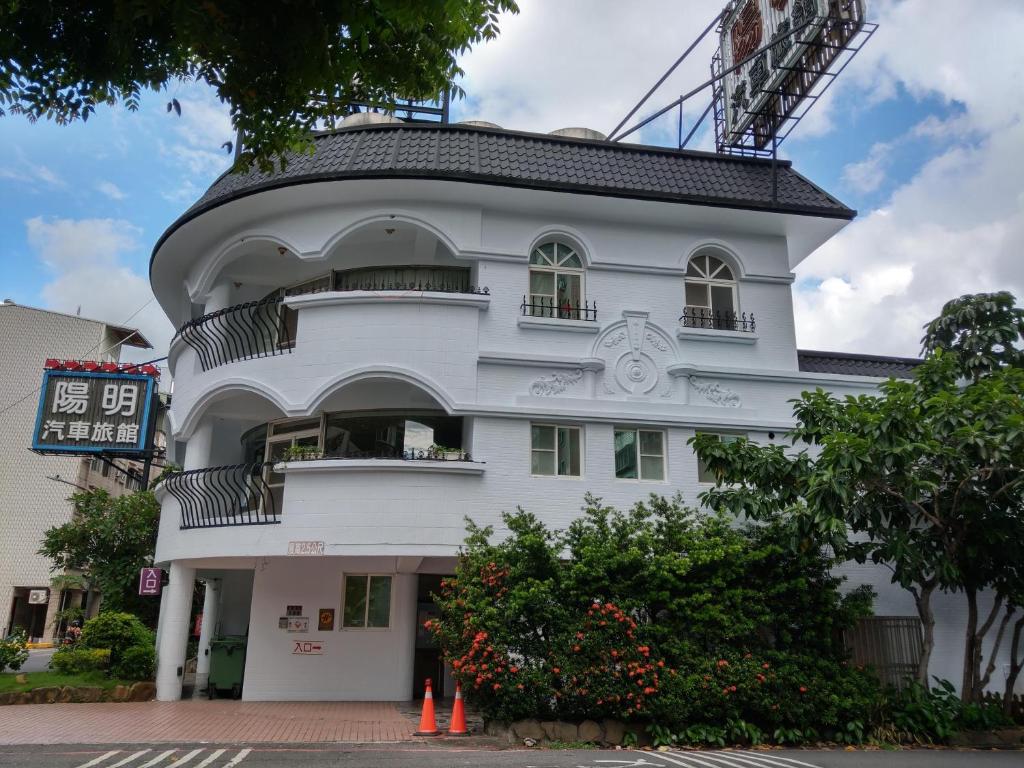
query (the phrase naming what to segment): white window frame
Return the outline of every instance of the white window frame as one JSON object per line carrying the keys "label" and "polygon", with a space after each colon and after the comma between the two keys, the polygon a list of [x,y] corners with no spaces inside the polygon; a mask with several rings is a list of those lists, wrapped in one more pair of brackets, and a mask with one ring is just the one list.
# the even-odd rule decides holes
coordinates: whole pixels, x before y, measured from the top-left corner
{"label": "white window frame", "polygon": [[[540,423],[530,422],[530,472],[532,477],[557,478],[582,478],[584,474],[584,431],[582,426],[569,424],[549,423]],[[579,474],[558,474],[558,467],[559,463],[557,429],[575,430],[579,436]],[[533,454],[536,450],[554,454],[554,462],[555,472],[551,474],[539,474],[533,472]],[[535,449],[533,443],[533,428],[550,428],[555,430],[554,449]]]}
{"label": "white window frame", "polygon": [[[740,311],[738,285],[735,268],[727,261],[719,256],[711,253],[704,252],[693,255],[687,263],[687,274],[691,264],[695,264],[699,260],[704,260],[704,264],[709,265],[708,258],[713,258],[720,262],[720,266],[713,271],[698,266],[698,270],[704,275],[695,277],[688,274],[684,275],[684,307],[688,310],[704,310],[712,313],[712,319],[716,309],[713,303],[712,287],[730,288],[732,297],[732,309],[728,310],[739,317]],[[688,290],[690,285],[701,286],[706,290],[707,306],[692,305],[688,303]],[[720,274],[723,269],[728,270],[729,278],[716,278],[715,275]]]}
{"label": "white window frame", "polygon": [[[721,442],[732,442],[738,439],[747,438],[746,434],[740,433],[720,432],[698,431],[694,434],[701,435],[710,435],[716,437]],[[713,478],[709,480],[702,479],[702,474],[706,473],[701,461],[694,451],[694,457],[697,461],[697,472],[698,484],[703,485],[712,486],[717,484],[717,479]]]}
{"label": "white window frame", "polygon": [[[391,631],[394,615],[394,602],[395,574],[387,573],[355,572],[342,574],[340,612],[338,626],[338,631]],[[382,577],[390,579],[390,585],[388,603],[388,624],[384,627],[367,627],[370,604],[369,606],[370,585],[373,577]],[[345,626],[345,608],[347,581],[350,577],[366,577],[366,588],[363,626]]]}
{"label": "white window frame", "polygon": [[[534,304],[534,297],[550,298],[555,314],[550,316],[557,319],[584,319],[584,310],[586,306],[586,263],[579,250],[561,240],[550,240],[539,244],[532,249],[528,262],[527,294],[530,305]],[[557,306],[558,274],[574,275],[579,277],[580,285],[579,305],[574,309],[577,317],[561,318],[561,309]],[[534,272],[553,274],[554,294],[533,293],[532,276]],[[564,261],[574,257],[580,262],[580,268],[563,266]],[[554,246],[554,257],[550,258],[540,249],[548,245]],[[530,316],[550,317],[540,310],[531,307]],[[534,264],[535,255],[546,261],[546,264]],[[565,256],[560,255],[560,249],[564,249],[568,252]]]}
{"label": "white window frame", "polygon": [[[613,461],[614,459],[614,441],[616,433],[625,432],[632,432],[635,436],[635,446],[637,477],[633,478],[621,478],[614,474],[615,480],[623,482],[667,482],[668,478],[667,437],[665,430],[623,426],[615,426],[613,430]],[[646,454],[642,452],[640,433],[658,434],[661,442],[661,454]],[[643,477],[643,458],[656,458],[661,458],[662,477],[658,478],[649,478]],[[613,474],[617,469],[613,467]]]}

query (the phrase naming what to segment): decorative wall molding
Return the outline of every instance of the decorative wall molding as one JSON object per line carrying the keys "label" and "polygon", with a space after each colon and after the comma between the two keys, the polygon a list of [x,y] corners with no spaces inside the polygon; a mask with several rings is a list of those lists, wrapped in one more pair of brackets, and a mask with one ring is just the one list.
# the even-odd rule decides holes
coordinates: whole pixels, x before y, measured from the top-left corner
{"label": "decorative wall molding", "polygon": [[738,408],[742,405],[741,399],[739,394],[732,390],[727,388],[716,382],[705,381],[696,377],[691,375],[688,379],[693,388],[705,397],[709,401],[721,407]]}
{"label": "decorative wall molding", "polygon": [[618,333],[611,335],[603,341],[603,345],[608,348],[614,348],[626,340],[627,336],[625,331],[619,331]]}
{"label": "decorative wall molding", "polygon": [[549,376],[541,377],[531,384],[530,389],[531,394],[537,396],[551,396],[560,394],[570,387],[575,385],[583,379],[583,369],[577,369],[569,372],[556,372]]}
{"label": "decorative wall molding", "polygon": [[645,337],[647,342],[660,351],[667,352],[669,348],[663,339],[659,336],[651,332],[646,332]]}

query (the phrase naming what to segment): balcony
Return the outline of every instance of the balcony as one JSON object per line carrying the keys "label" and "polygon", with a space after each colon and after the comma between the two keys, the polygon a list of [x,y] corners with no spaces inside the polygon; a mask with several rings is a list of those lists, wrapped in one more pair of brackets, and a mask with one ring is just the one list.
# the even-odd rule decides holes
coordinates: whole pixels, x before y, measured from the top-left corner
{"label": "balcony", "polygon": [[182,325],[171,343],[172,347],[178,338],[195,350],[204,371],[235,361],[290,353],[294,344],[294,311],[282,304],[283,296],[276,295],[257,301],[247,302],[201,316]]}
{"label": "balcony", "polygon": [[269,484],[270,467],[268,462],[247,463],[168,473],[162,483],[167,492],[178,501],[181,508],[181,529],[250,525],[279,524],[278,516],[281,497]]}
{"label": "balcony", "polygon": [[552,297],[524,295],[521,307],[521,315],[518,319],[519,327],[540,330],[557,330],[587,333],[596,333],[600,330],[597,323],[597,311],[596,302],[579,301],[575,303],[564,301],[559,304]]}
{"label": "balcony", "polygon": [[720,341],[744,344],[754,344],[757,339],[755,318],[752,313],[739,313],[729,310],[715,310],[705,307],[687,306],[679,319],[679,327],[676,334],[680,340],[693,341]]}

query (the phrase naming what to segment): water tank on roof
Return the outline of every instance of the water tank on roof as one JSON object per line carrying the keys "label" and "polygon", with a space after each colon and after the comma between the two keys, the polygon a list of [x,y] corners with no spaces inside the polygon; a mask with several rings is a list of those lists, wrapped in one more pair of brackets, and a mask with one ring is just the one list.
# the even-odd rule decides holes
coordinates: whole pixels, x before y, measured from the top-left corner
{"label": "water tank on roof", "polygon": [[358,112],[349,115],[342,120],[341,127],[352,127],[378,124],[399,123],[404,121],[390,114],[379,112]]}
{"label": "water tank on roof", "polygon": [[464,121],[461,121],[457,124],[474,127],[497,129],[501,129],[501,126],[492,122],[480,120],[468,120]]}
{"label": "water tank on roof", "polygon": [[600,132],[593,129],[582,127],[568,127],[552,131],[551,130],[550,135],[577,138],[596,140],[604,140],[608,137]]}

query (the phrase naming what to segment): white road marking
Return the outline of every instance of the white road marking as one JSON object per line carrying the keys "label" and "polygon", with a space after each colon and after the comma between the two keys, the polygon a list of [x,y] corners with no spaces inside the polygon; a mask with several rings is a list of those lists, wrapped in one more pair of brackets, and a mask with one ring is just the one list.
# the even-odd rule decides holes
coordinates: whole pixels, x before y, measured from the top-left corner
{"label": "white road marking", "polygon": [[204,768],[217,759],[227,750],[224,749],[217,749],[213,753],[198,764],[197,764],[195,768]]}
{"label": "white road marking", "polygon": [[238,754],[222,767],[225,768],[233,768],[237,765],[252,751],[251,748],[247,748],[241,750]]}
{"label": "white road marking", "polygon": [[175,752],[175,748],[162,753],[145,763],[137,767],[139,768],[150,768],[156,765]]}
{"label": "white road marking", "polygon": [[150,752],[150,749],[146,749],[137,752],[107,767],[109,768],[119,768]]}
{"label": "white road marking", "polygon": [[774,754],[769,755],[747,752],[743,752],[742,755],[756,762],[774,766],[784,766],[787,764],[805,766],[805,768],[820,768],[820,766]]}
{"label": "white road marking", "polygon": [[201,749],[196,749],[184,755],[179,759],[175,760],[173,764],[175,768],[179,766],[183,765],[188,762],[193,758],[205,750]]}
{"label": "white road marking", "polygon": [[77,767],[80,768],[92,768],[92,767],[119,753],[119,750],[112,750]]}
{"label": "white road marking", "polygon": [[[753,759],[746,758],[749,753],[743,752],[715,752],[717,753],[705,755],[710,759],[714,761],[720,766],[724,766],[727,768],[745,768],[752,765],[756,768],[763,768],[766,764]],[[781,764],[770,761],[767,765],[778,766]]]}
{"label": "white road marking", "polygon": [[658,756],[674,764],[688,768],[692,768],[696,765],[706,768],[721,768],[720,764],[707,762],[688,753],[673,753],[659,752]]}

